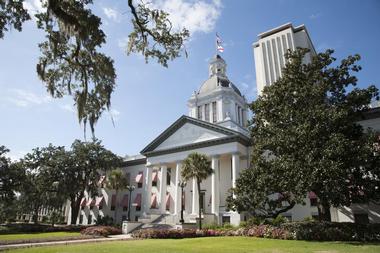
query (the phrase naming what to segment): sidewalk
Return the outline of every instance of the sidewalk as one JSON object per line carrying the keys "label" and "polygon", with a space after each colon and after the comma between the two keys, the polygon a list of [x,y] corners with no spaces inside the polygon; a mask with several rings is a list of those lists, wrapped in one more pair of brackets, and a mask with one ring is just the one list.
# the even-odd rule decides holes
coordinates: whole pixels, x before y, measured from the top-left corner
{"label": "sidewalk", "polygon": [[106,238],[99,238],[89,239],[77,240],[57,241],[48,242],[30,243],[16,244],[0,245],[0,251],[8,250],[12,249],[23,248],[33,247],[44,246],[65,245],[73,244],[90,243],[104,242],[111,241],[132,240],[133,240],[131,236],[128,234],[124,234],[120,235],[113,235]]}

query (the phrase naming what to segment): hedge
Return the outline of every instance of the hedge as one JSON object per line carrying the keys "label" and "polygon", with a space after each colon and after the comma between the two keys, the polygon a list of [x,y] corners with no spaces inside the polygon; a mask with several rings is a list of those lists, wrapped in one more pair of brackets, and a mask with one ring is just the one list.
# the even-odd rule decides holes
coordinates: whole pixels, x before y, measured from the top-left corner
{"label": "hedge", "polygon": [[213,229],[208,228],[202,230],[188,229],[173,229],[169,230],[157,229],[142,229],[132,233],[132,237],[145,239],[149,238],[158,239],[158,238],[163,239],[169,238],[173,239],[178,238],[186,238],[212,236],[244,236],[270,238],[276,239],[299,240],[335,241],[380,241],[380,224],[364,224],[323,222],[309,222],[297,222],[287,223],[276,226],[265,224],[242,227],[237,227],[228,229],[224,228],[220,229],[217,228]]}

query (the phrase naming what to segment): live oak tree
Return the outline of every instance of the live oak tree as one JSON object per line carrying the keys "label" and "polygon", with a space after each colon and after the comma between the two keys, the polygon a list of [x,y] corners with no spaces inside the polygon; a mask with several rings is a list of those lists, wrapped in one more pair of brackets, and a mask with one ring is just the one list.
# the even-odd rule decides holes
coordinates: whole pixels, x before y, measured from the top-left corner
{"label": "live oak tree", "polygon": [[[111,95],[115,87],[116,76],[113,61],[110,57],[100,51],[101,46],[106,43],[106,36],[101,27],[101,18],[91,12],[92,0],[40,0],[45,10],[35,15],[38,28],[44,31],[46,35],[46,40],[39,44],[41,55],[37,64],[37,74],[44,83],[49,93],[55,98],[60,98],[66,95],[72,95],[77,108],[79,122],[83,122],[85,130],[88,122],[94,134],[94,125],[105,110],[109,110],[111,105]],[[132,0],[126,0],[125,2],[131,12],[133,29],[129,36],[129,42],[127,48],[128,54],[132,52],[142,53],[147,61],[151,57],[167,68],[168,61],[180,56],[182,51],[186,52],[183,48],[185,40],[189,37],[189,31],[184,28],[178,31],[174,31],[167,13],[161,10],[151,8],[142,1],[137,4]],[[4,33],[11,28],[21,31],[23,22],[31,19],[30,15],[23,5],[24,0],[0,0],[0,38],[4,38]]]}
{"label": "live oak tree", "polygon": [[104,147],[98,139],[90,142],[83,142],[79,140],[75,140],[71,146],[71,150],[66,152],[66,156],[61,162],[65,164],[60,168],[57,167],[56,173],[58,174],[58,186],[59,192],[63,194],[70,200],[71,206],[71,224],[76,224],[76,222],[80,208],[81,201],[85,196],[85,192],[89,193],[92,197],[97,196],[98,192],[98,186],[97,184],[101,176],[104,172],[122,166],[122,159]]}
{"label": "live oak tree", "polygon": [[379,201],[380,197],[379,153],[376,134],[361,127],[357,122],[364,118],[363,114],[367,109],[372,99],[378,96],[378,89],[373,85],[363,89],[357,88],[357,78],[352,74],[362,69],[356,62],[361,58],[357,55],[348,57],[337,64],[331,50],[319,54],[307,65],[303,60],[308,49],[298,49],[287,54],[287,63],[282,72],[282,77],[272,85],[265,87],[261,96],[250,105],[253,115],[250,127],[251,136],[253,145],[251,167],[243,171],[236,183],[236,188],[232,190],[237,198],[228,197],[228,205],[232,210],[247,211],[255,215],[274,217],[290,209],[296,204],[304,204],[304,199],[310,191],[317,195],[320,219],[330,220],[330,206],[350,205],[355,202]]}
{"label": "live oak tree", "polygon": [[201,210],[201,182],[213,173],[213,169],[211,167],[211,163],[206,155],[194,152],[194,153],[189,154],[187,158],[183,161],[181,175],[184,181],[188,181],[192,179],[196,180],[198,194],[199,214],[198,212],[199,224],[199,229],[202,229]]}
{"label": "live oak tree", "polygon": [[16,208],[16,192],[18,192],[22,181],[22,171],[20,167],[16,163],[12,163],[10,159],[6,156],[9,151],[5,146],[0,146],[0,224],[8,220],[11,220],[15,218],[17,209]]}
{"label": "live oak tree", "polygon": [[35,148],[16,163],[22,170],[22,178],[19,189],[18,206],[20,213],[27,213],[31,215],[34,222],[38,222],[38,215],[42,208],[49,210],[49,215],[53,211],[61,211],[63,205],[65,201],[64,195],[60,194],[57,188],[58,186],[58,179],[54,173],[54,172],[60,164],[60,158],[65,152],[63,147],[56,147],[50,144],[49,146],[40,148]]}

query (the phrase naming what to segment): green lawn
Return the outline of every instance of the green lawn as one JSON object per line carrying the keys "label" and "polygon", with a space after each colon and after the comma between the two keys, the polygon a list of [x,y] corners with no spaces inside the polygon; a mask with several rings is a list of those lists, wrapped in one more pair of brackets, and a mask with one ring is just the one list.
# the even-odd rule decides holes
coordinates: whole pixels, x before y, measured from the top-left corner
{"label": "green lawn", "polygon": [[62,246],[36,247],[9,251],[14,253],[18,252],[37,253],[74,253],[78,252],[85,253],[104,253],[108,252],[117,253],[173,253],[202,252],[219,253],[244,253],[253,252],[268,253],[305,253],[309,252],[318,253],[350,253],[355,252],[376,253],[380,252],[380,244],[376,245],[367,245],[353,244],[341,242],[316,242],[294,241],[254,238],[250,237],[215,237],[211,238],[177,239],[154,239],[146,240],[124,241],[96,243],[77,245]]}
{"label": "green lawn", "polygon": [[81,234],[78,232],[46,232],[42,233],[26,233],[6,234],[0,234],[0,245],[3,242],[26,240],[43,239],[64,238],[78,237]]}

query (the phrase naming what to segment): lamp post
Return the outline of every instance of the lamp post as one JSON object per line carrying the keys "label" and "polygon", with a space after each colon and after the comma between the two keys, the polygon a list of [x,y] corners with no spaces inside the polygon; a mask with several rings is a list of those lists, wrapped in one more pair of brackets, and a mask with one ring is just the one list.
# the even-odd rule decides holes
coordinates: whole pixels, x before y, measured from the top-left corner
{"label": "lamp post", "polygon": [[184,189],[186,186],[187,182],[185,181],[180,181],[178,185],[180,188],[181,186],[181,218],[179,222],[182,224],[184,223],[183,213],[184,209],[183,200]]}
{"label": "lamp post", "polygon": [[130,221],[130,217],[131,203],[131,197],[133,190],[134,192],[135,186],[133,185],[129,185],[125,188],[129,191],[129,199],[128,214],[127,221]]}

